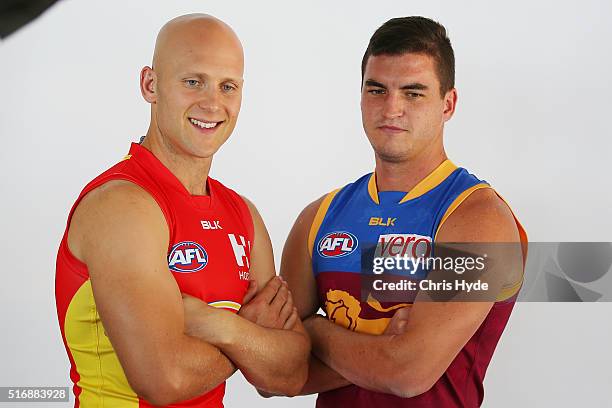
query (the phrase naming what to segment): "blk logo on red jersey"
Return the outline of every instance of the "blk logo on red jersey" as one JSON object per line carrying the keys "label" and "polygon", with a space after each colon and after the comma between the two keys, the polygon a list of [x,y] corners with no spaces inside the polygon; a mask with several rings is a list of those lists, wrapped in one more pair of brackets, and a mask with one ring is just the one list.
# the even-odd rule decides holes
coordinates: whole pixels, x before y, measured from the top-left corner
{"label": "blk logo on red jersey", "polygon": [[208,256],[204,248],[198,243],[191,241],[184,241],[174,245],[171,250],[168,256],[168,264],[170,269],[175,272],[188,273],[196,272],[204,268],[208,262]]}
{"label": "blk logo on red jersey", "polygon": [[355,251],[358,246],[358,240],[354,234],[347,232],[331,232],[324,236],[319,242],[317,249],[320,255],[324,257],[341,257],[346,256]]}
{"label": "blk logo on red jersey", "polygon": [[211,221],[207,220],[202,220],[201,223],[202,228],[206,230],[212,230],[223,229],[220,224],[220,221],[216,220]]}

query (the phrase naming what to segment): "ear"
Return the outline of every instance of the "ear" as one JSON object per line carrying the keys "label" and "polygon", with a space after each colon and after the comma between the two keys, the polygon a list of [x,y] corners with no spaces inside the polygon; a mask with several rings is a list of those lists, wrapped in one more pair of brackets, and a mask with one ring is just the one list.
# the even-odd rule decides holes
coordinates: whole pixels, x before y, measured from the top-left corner
{"label": "ear", "polygon": [[444,109],[443,114],[445,122],[449,120],[453,115],[455,111],[457,100],[457,93],[456,88],[453,88],[447,92],[444,97]]}
{"label": "ear", "polygon": [[146,66],[141,70],[140,77],[140,85],[141,93],[144,99],[148,102],[154,104],[157,100],[157,77],[155,72],[151,67]]}

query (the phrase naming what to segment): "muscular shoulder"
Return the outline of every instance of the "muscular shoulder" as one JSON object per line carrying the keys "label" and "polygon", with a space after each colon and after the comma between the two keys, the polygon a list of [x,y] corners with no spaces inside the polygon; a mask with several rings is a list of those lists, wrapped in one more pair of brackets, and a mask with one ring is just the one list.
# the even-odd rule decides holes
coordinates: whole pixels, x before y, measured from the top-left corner
{"label": "muscular shoulder", "polygon": [[80,209],[100,208],[102,209],[110,205],[114,206],[126,207],[156,205],[155,201],[152,196],[141,187],[134,183],[126,180],[111,180],[94,189],[85,196],[78,205],[77,210]]}
{"label": "muscular shoulder", "polygon": [[483,188],[475,191],[452,213],[441,227],[437,238],[438,242],[519,242],[520,238],[514,217],[509,207],[497,194],[492,188]]}
{"label": "muscular shoulder", "polygon": [[316,200],[307,205],[298,216],[296,220],[296,226],[303,228],[307,231],[309,230],[315,218],[318,211],[328,194],[325,194]]}
{"label": "muscular shoulder", "polygon": [[153,197],[142,188],[132,182],[121,180],[112,180],[98,187],[87,194],[79,203],[71,219],[68,236],[68,243],[71,250],[76,257],[82,260],[84,248],[95,246],[104,246],[105,241],[122,242],[130,238],[144,236],[157,237],[162,240],[168,238],[168,228],[163,213]]}

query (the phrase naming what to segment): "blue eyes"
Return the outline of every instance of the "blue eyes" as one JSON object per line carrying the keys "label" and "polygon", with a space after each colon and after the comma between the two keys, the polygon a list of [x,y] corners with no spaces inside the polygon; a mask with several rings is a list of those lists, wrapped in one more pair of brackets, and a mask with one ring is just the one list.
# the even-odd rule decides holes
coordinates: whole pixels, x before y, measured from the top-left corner
{"label": "blue eyes", "polygon": [[228,84],[224,84],[222,87],[222,90],[226,92],[231,92],[235,90],[236,88],[233,86]]}
{"label": "blue eyes", "polygon": [[[185,79],[183,81],[188,88],[197,88],[202,86],[202,85],[201,81],[194,79]],[[236,90],[237,88],[235,85],[226,83],[221,85],[221,90],[226,93],[230,93]]]}
{"label": "blue eyes", "polygon": [[199,85],[201,83],[197,80],[193,79],[188,79],[184,81],[186,85],[188,85],[190,87],[195,87]]}

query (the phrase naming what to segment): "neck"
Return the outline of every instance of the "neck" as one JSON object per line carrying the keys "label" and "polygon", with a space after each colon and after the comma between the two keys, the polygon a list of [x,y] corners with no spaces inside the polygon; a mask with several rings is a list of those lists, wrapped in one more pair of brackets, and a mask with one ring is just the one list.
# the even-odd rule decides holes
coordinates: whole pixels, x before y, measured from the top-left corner
{"label": "neck", "polygon": [[433,152],[424,152],[417,157],[399,162],[393,162],[385,161],[376,154],[376,182],[378,191],[398,191],[409,192],[422,180],[448,158],[443,148]]}
{"label": "neck", "polygon": [[142,145],[154,154],[157,159],[176,177],[191,195],[208,195],[206,180],[208,176],[212,162],[212,157],[200,158],[189,156],[185,153],[178,151],[164,139],[155,125],[151,123]]}

